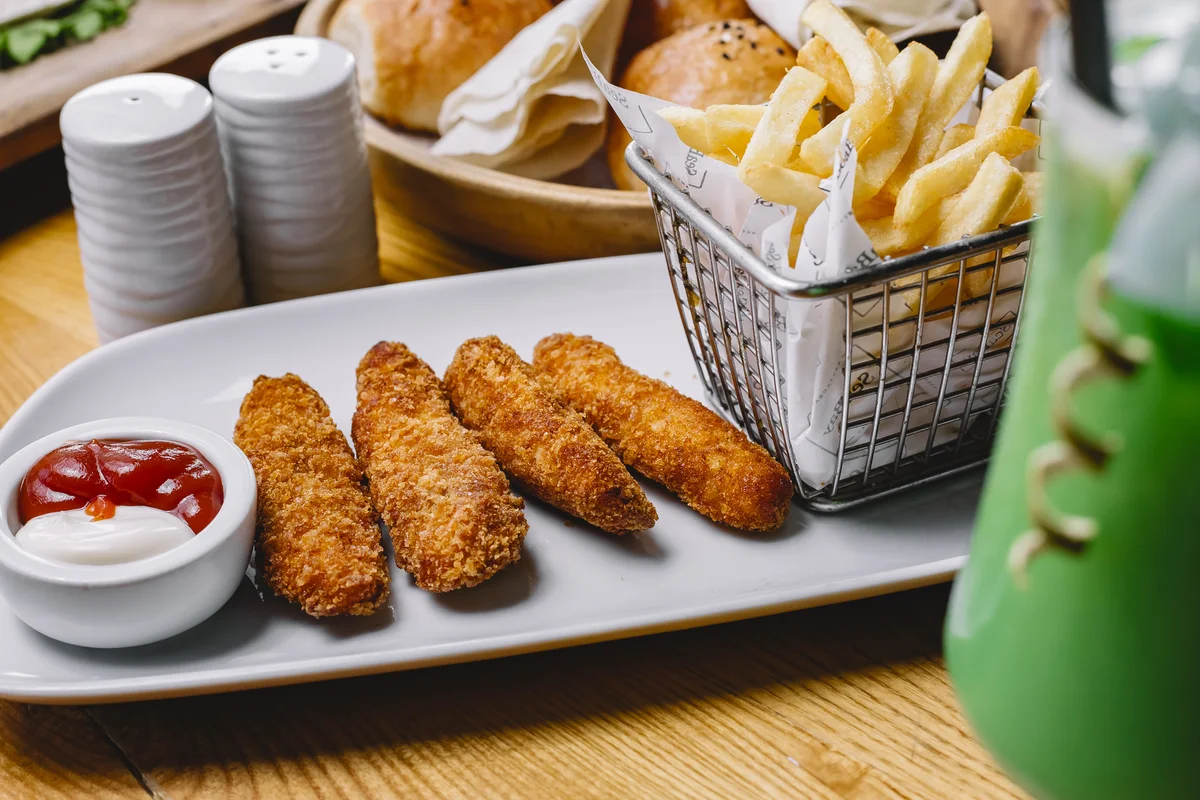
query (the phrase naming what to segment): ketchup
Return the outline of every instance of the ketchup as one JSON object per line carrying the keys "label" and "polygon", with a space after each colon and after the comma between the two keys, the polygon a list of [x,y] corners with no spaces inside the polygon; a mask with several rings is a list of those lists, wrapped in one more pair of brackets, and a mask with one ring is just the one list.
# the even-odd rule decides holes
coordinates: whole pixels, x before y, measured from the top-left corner
{"label": "ketchup", "polygon": [[42,457],[23,478],[20,488],[18,508],[21,522],[53,512],[83,508],[95,519],[111,518],[115,506],[146,506],[169,512],[185,521],[194,533],[199,533],[215,517],[223,502],[223,486],[219,475],[211,464],[196,450],[183,444],[163,441],[92,441],[85,443],[69,444],[54,450]]}

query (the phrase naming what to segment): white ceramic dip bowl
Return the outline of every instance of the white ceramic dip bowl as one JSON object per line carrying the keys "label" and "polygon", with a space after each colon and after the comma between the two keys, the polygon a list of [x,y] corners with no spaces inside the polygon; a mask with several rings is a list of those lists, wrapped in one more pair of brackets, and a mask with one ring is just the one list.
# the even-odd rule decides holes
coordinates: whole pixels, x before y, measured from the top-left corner
{"label": "white ceramic dip bowl", "polygon": [[[157,641],[187,630],[215,613],[232,595],[246,571],[254,539],[257,495],[255,477],[247,457],[228,439],[203,427],[167,419],[147,417],[124,417],[89,422],[55,432],[23,448],[0,465],[0,593],[14,613],[26,624],[48,637],[71,644],[99,648],[129,647]],[[214,466],[223,484],[224,502],[213,520],[187,542],[152,557],[127,563],[108,565],[74,565],[47,560],[22,549],[14,535],[19,528],[18,493],[23,477],[40,458],[65,444],[93,440],[163,440],[191,446]]]}

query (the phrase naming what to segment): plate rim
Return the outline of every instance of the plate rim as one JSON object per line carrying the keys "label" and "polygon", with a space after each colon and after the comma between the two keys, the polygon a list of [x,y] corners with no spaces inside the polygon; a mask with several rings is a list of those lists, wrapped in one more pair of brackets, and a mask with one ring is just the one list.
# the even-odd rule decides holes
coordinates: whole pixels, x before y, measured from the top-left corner
{"label": "plate rim", "polygon": [[476,639],[466,648],[455,642],[418,647],[417,656],[398,661],[395,649],[268,665],[173,673],[164,675],[65,682],[44,682],[40,686],[24,687],[0,676],[0,699],[48,705],[100,704],[214,694],[400,672],[459,663],[468,663],[690,629],[859,600],[951,581],[967,560],[966,554],[868,575],[782,589],[765,595],[750,595],[704,606],[676,609],[630,618],[635,621],[615,629],[606,621]]}

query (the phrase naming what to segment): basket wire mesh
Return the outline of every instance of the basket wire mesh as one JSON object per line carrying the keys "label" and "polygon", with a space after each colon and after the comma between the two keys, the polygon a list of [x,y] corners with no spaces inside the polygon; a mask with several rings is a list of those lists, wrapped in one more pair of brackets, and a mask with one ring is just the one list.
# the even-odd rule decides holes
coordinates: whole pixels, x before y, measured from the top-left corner
{"label": "basket wire mesh", "polygon": [[[649,186],[679,317],[709,401],[791,471],[800,504],[820,511],[844,508],[967,470],[986,462],[1003,404],[1013,349],[1018,337],[1025,279],[1033,261],[1029,222],[880,263],[832,280],[806,284],[774,271],[631,144],[626,156],[631,169]],[[815,482],[807,480],[794,448],[789,423],[786,365],[788,303],[832,300],[845,304],[844,380],[839,388],[840,402],[829,441],[836,441],[831,479]]]}

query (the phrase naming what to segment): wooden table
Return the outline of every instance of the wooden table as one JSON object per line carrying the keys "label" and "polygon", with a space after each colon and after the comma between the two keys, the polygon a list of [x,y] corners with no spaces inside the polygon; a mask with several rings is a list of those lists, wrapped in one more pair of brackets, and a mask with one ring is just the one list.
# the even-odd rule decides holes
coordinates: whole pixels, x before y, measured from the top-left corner
{"label": "wooden table", "polygon": [[8,167],[60,143],[58,117],[60,108],[75,92],[102,80],[135,72],[162,71],[204,81],[215,58],[234,46],[260,37],[290,33],[304,0],[141,0],[132,7],[126,22],[91,41],[67,47],[20,68],[0,71],[0,168]]}
{"label": "wooden table", "polygon": [[[969,732],[941,663],[941,632],[949,588],[935,587],[886,597],[707,628],[492,661],[350,680],[198,698],[79,708],[41,707],[0,701],[0,798],[88,797],[617,797],[978,798],[1023,798]],[[32,391],[61,367],[96,345],[81,279],[73,218],[65,209],[11,231],[12,216],[0,209],[0,225],[11,224],[0,244],[0,421],[6,420]],[[395,282],[495,267],[484,255],[414,227],[382,205],[378,208],[385,277]],[[61,168],[53,156],[21,168],[19,198],[28,213],[27,189],[36,186],[62,209]],[[0,175],[0,197],[14,197],[12,182]]]}

